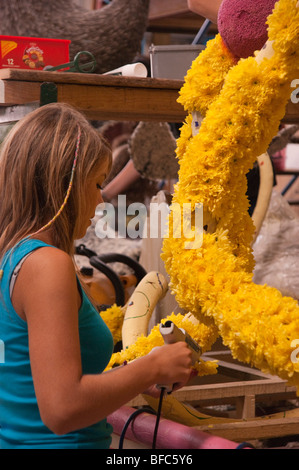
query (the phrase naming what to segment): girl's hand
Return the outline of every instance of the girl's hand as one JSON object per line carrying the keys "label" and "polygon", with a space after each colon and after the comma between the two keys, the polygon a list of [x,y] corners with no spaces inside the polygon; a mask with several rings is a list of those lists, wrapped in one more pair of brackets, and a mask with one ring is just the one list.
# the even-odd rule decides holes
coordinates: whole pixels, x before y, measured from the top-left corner
{"label": "girl's hand", "polygon": [[165,345],[161,347],[155,348],[151,351],[150,355],[152,359],[152,366],[157,368],[158,378],[155,385],[150,386],[144,393],[156,398],[160,396],[160,390],[156,384],[173,384],[173,390],[177,390],[187,384],[190,379],[193,375],[192,369],[191,352],[189,348],[185,342],[179,342],[171,345]]}
{"label": "girl's hand", "polygon": [[[158,385],[153,385],[143,392],[143,394],[148,395],[154,398],[158,398],[160,397],[161,389],[156,386]],[[185,386],[192,378],[197,376],[198,373],[196,369],[191,369],[190,371],[190,375],[189,379],[186,384],[181,382],[179,383],[175,383],[173,386],[173,387],[172,391],[176,391]]]}

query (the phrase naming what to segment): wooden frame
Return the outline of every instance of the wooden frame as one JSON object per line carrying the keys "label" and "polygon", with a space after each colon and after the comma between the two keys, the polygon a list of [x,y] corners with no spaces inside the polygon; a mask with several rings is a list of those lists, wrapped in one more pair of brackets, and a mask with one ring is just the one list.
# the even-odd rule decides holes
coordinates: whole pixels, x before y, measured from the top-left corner
{"label": "wooden frame", "polygon": [[[192,384],[173,393],[173,395],[178,401],[187,403],[194,407],[200,406],[202,410],[208,406],[220,404],[234,404],[236,408],[234,418],[239,419],[250,419],[256,417],[256,403],[266,401],[271,402],[279,400],[292,399],[296,399],[296,387],[289,387],[286,382],[278,377],[267,374],[237,362],[232,362],[230,350],[211,352],[207,355],[203,355],[204,360],[218,360],[218,373],[215,375],[208,376],[195,379]],[[136,399],[129,402],[128,406],[138,406],[146,404],[146,400],[142,396],[138,396]]]}
{"label": "wooden frame", "polygon": [[[299,424],[299,413],[297,409],[283,413],[256,417],[256,404],[261,403],[274,404],[279,401],[296,399],[296,387],[290,387],[280,378],[263,373],[233,360],[229,350],[210,352],[202,357],[206,360],[218,359],[219,368],[218,374],[196,379],[197,384],[184,387],[171,395],[181,403],[184,403],[212,418],[211,422],[203,418],[201,425],[191,425],[204,432],[212,434],[237,442],[243,442],[249,440],[272,438],[298,434]],[[230,416],[223,416],[223,413],[206,408],[210,406],[225,405],[235,405],[235,413],[231,412]],[[126,405],[131,406],[138,406],[149,405],[144,397],[140,395]],[[219,415],[223,420],[212,420]],[[171,415],[165,417],[172,420]]]}

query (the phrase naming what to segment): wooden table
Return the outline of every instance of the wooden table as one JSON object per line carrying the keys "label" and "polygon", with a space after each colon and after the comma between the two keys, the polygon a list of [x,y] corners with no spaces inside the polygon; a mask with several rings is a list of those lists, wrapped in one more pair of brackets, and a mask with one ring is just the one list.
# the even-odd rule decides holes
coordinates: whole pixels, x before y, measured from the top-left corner
{"label": "wooden table", "polygon": [[[36,71],[15,69],[1,69],[0,74],[0,106],[9,107],[17,105],[28,105],[28,103],[40,103],[41,85],[45,83],[51,83],[57,88],[57,101],[69,103],[85,113],[90,120],[149,121],[182,122],[185,118],[186,114],[183,108],[177,101],[179,91],[183,84],[181,80],[175,80],[148,78],[140,78],[61,72]],[[289,102],[284,121],[290,123],[299,123],[299,105]]]}
{"label": "wooden table", "polygon": [[126,77],[76,73],[36,71],[12,69],[1,69],[0,74],[0,104],[5,106],[26,104],[40,100],[41,84],[49,82],[55,83],[57,90],[57,101],[69,103],[84,112],[88,118],[93,120],[146,121],[157,121],[180,122],[184,120],[185,113],[181,105],[177,103],[178,91],[182,85],[181,81],[162,79]]}

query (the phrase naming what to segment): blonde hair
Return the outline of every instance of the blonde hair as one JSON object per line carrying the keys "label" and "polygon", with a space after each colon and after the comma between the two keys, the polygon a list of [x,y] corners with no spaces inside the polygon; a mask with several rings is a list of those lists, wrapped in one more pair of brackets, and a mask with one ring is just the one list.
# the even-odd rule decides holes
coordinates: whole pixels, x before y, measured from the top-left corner
{"label": "blonde hair", "polygon": [[38,230],[45,225],[57,214],[63,203],[69,186],[76,149],[78,142],[78,129],[80,129],[80,143],[75,171],[73,177],[72,187],[67,202],[60,215],[56,218],[51,226],[52,232],[53,244],[72,255],[75,235],[80,214],[84,213],[85,195],[88,180],[94,169],[108,163],[109,172],[111,167],[111,147],[81,113],[68,105],[59,103],[52,103],[39,108],[28,115],[16,124],[2,143],[0,155],[0,260],[5,252],[25,237]]}

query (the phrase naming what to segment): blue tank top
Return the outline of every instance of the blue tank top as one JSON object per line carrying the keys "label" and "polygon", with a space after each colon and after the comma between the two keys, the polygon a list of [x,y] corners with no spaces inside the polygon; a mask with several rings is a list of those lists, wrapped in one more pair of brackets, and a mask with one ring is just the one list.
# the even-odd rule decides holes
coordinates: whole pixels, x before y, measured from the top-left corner
{"label": "blue tank top", "polygon": [[[38,240],[31,239],[16,246],[6,261],[2,261],[3,276],[0,282],[1,293],[0,300],[0,448],[5,449],[39,448],[66,449],[103,449],[110,448],[112,427],[105,419],[89,427],[62,436],[54,434],[41,421],[34,389],[29,356],[27,323],[17,314],[12,305],[9,291],[10,281],[15,268],[24,257],[34,250],[48,245]],[[81,352],[83,374],[92,374],[101,373],[109,362],[113,349],[113,341],[111,333],[81,287],[82,302],[79,312],[79,329]]]}

